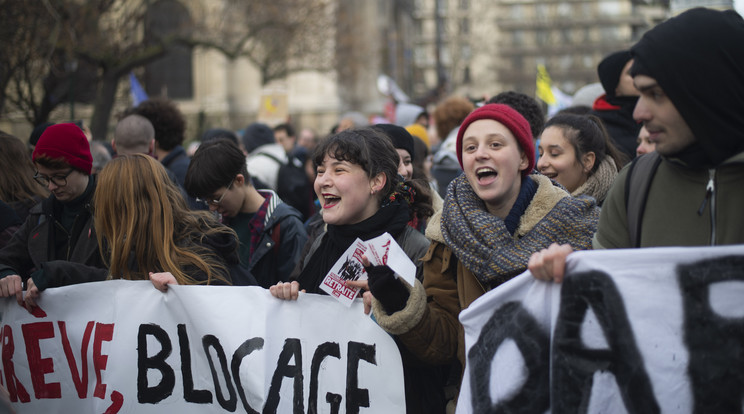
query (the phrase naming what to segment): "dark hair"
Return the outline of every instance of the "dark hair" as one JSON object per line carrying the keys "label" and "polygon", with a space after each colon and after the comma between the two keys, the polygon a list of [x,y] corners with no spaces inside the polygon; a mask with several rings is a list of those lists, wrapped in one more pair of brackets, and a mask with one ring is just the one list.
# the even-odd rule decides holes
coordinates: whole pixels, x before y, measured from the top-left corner
{"label": "dark hair", "polygon": [[424,168],[424,164],[425,160],[429,155],[429,150],[427,146],[421,138],[414,136],[413,135],[414,154],[412,154],[413,174],[413,179],[422,179],[428,181],[428,177]]}
{"label": "dark hair", "polygon": [[288,136],[293,137],[295,137],[295,131],[293,127],[288,123],[283,123],[274,127],[273,130],[275,132],[279,131],[284,130]]}
{"label": "dark hair", "polygon": [[153,98],[141,103],[136,107],[128,109],[124,115],[138,114],[148,119],[152,124],[155,131],[155,138],[159,147],[165,151],[169,151],[177,146],[182,144],[185,136],[186,122],[181,112],[173,101],[161,98]]}
{"label": "dark hair", "polygon": [[591,114],[592,108],[585,105],[574,105],[569,107],[559,110],[556,115],[561,114],[587,115]]}
{"label": "dark hair", "polygon": [[246,162],[244,154],[235,142],[226,138],[218,138],[204,143],[199,147],[192,158],[185,176],[184,188],[191,197],[209,197],[219,188],[228,186],[231,181],[239,174],[244,175],[247,185],[250,181],[250,176],[247,170]]}
{"label": "dark hair", "polygon": [[21,140],[14,136],[0,130],[0,163],[3,167],[3,172],[0,176],[0,200],[6,203],[11,203],[20,201],[34,204],[38,201],[34,198],[47,197],[49,194],[47,190],[34,181],[32,177],[35,173],[35,167],[28,154],[28,150],[26,146]]}
{"label": "dark hair", "polygon": [[535,99],[525,94],[513,91],[507,91],[498,94],[487,101],[486,104],[497,103],[508,105],[522,115],[527,121],[531,129],[533,138],[537,139],[542,132],[545,122],[545,116],[542,109]]}
{"label": "dark hair", "polygon": [[212,128],[207,130],[202,134],[201,138],[201,142],[205,143],[212,140],[223,138],[228,139],[239,145],[239,140],[235,132],[226,129],[220,128]]}
{"label": "dark hair", "polygon": [[29,140],[29,144],[34,147],[43,133],[48,127],[55,124],[50,122],[45,122],[35,126],[30,135]]}
{"label": "dark hair", "polygon": [[544,128],[555,127],[560,129],[565,137],[575,150],[577,162],[583,166],[581,159],[583,155],[589,152],[594,152],[595,156],[595,163],[589,175],[594,174],[603,160],[608,156],[615,162],[618,172],[627,161],[624,154],[619,151],[612,142],[607,131],[599,118],[592,115],[559,114],[549,119]]}
{"label": "dark hair", "polygon": [[[322,164],[326,155],[334,158],[339,161],[345,161],[358,165],[366,172],[368,177],[373,177],[382,172],[387,177],[385,185],[380,193],[381,200],[387,199],[396,191],[403,180],[398,173],[399,156],[392,143],[388,137],[372,127],[364,127],[356,129],[345,130],[321,141],[314,151],[313,158],[316,166]],[[404,182],[413,188],[416,195],[414,201],[411,205],[411,213],[423,218],[431,216],[433,212],[431,205],[431,195],[427,186],[422,185],[418,179]]]}

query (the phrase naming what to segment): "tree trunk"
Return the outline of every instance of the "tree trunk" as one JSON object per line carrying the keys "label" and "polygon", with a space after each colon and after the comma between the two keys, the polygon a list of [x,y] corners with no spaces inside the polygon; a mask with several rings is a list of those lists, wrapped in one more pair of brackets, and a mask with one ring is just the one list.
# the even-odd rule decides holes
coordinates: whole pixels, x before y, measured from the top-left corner
{"label": "tree trunk", "polygon": [[120,77],[116,74],[104,73],[100,81],[94,105],[94,109],[91,121],[90,128],[93,138],[97,140],[107,140],[108,127],[110,118],[114,103]]}

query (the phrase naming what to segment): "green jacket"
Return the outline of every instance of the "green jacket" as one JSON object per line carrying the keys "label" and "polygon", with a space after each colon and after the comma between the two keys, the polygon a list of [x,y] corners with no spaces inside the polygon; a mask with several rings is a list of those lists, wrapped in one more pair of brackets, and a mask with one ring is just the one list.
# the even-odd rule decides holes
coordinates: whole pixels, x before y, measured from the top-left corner
{"label": "green jacket", "polygon": [[[642,218],[640,247],[722,245],[744,243],[744,151],[728,159],[714,169],[689,169],[677,160],[664,158],[653,177]],[[632,248],[628,230],[625,194],[626,178],[628,171],[627,166],[618,175],[603,205],[597,231],[593,240],[593,248]]]}

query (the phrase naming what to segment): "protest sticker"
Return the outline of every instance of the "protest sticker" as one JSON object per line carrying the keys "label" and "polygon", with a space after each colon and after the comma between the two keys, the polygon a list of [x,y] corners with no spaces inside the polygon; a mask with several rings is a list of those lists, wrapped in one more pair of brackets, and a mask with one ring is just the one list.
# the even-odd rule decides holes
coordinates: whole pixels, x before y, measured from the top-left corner
{"label": "protest sticker", "polygon": [[744,245],[715,247],[657,248],[576,252],[568,256],[565,281],[561,285],[538,281],[527,272],[485,294],[459,315],[465,331],[466,366],[457,409],[457,413],[503,412],[520,413],[684,413],[743,412],[744,362]]}
{"label": "protest sticker", "polygon": [[213,413],[232,412],[265,413],[341,413],[384,412],[401,413],[405,411],[403,376],[399,352],[392,338],[364,314],[359,300],[348,308],[325,296],[302,293],[297,301],[282,301],[260,287],[199,286],[170,286],[166,294],[156,290],[149,281],[116,281],[81,284],[44,290],[33,315],[16,303],[15,298],[0,299],[1,378],[16,413]]}
{"label": "protest sticker", "polygon": [[367,275],[362,260],[362,256],[367,251],[367,247],[366,243],[357,238],[341,256],[336,262],[321,283],[320,288],[331,296],[348,307],[353,301],[361,289],[347,286],[346,281],[367,280]]}

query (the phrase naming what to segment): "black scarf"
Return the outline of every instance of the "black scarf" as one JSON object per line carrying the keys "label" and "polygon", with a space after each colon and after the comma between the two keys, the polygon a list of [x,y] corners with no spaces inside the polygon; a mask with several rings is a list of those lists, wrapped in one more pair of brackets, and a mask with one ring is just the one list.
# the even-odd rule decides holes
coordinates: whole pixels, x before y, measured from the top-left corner
{"label": "black scarf", "polygon": [[320,285],[330,269],[357,237],[365,241],[381,235],[387,231],[396,239],[405,228],[410,218],[409,205],[403,201],[395,201],[382,207],[371,217],[359,223],[348,225],[329,225],[320,245],[314,253],[298,277],[300,287],[310,293],[317,293],[326,294],[320,289]]}

